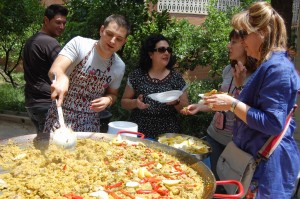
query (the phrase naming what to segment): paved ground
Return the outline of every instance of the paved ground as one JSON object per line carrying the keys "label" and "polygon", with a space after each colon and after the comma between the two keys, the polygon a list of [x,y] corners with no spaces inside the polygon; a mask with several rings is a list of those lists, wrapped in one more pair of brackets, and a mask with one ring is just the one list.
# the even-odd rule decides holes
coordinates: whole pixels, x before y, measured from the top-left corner
{"label": "paved ground", "polygon": [[[0,140],[6,139],[12,137],[24,135],[29,134],[34,134],[36,133],[35,128],[33,124],[30,119],[26,116],[26,114],[19,115],[15,115],[8,113],[10,114],[0,114]],[[107,132],[109,120],[109,118],[104,118],[100,121],[102,126],[100,131],[104,133]]]}
{"label": "paved ground", "polygon": [[26,117],[22,116],[13,116],[6,114],[0,114],[0,140],[22,135],[31,134],[35,133],[35,129],[33,125],[30,120]]}

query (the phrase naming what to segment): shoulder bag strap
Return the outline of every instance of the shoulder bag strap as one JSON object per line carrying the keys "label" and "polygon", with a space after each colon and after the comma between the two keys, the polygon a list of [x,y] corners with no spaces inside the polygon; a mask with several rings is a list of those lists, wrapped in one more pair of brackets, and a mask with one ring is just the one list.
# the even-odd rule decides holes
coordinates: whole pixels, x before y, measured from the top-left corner
{"label": "shoulder bag strap", "polygon": [[275,136],[271,136],[259,151],[258,153],[260,158],[267,159],[268,159],[273,152],[279,144],[279,143],[282,139],[289,126],[291,119],[291,118],[297,107],[296,103],[290,112],[286,119],[285,127],[284,128],[280,134]]}

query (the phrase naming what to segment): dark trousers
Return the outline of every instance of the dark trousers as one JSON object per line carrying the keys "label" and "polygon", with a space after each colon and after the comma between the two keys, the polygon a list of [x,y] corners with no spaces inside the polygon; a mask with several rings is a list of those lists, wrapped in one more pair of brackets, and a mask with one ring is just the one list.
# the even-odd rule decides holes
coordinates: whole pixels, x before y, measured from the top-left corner
{"label": "dark trousers", "polygon": [[49,109],[51,104],[47,105],[46,104],[42,107],[26,107],[27,112],[36,129],[37,133],[38,134],[43,133],[45,123],[48,112]]}

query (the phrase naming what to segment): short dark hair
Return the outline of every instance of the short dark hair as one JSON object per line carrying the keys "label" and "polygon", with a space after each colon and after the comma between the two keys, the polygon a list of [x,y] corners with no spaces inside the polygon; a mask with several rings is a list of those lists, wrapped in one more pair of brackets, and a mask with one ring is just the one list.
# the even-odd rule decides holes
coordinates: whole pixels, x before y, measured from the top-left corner
{"label": "short dark hair", "polygon": [[229,41],[234,38],[237,39],[242,38],[241,33],[240,35],[240,31],[234,29],[230,32],[229,37]]}
{"label": "short dark hair", "polygon": [[59,14],[63,16],[67,16],[68,14],[68,9],[65,7],[61,5],[57,4],[53,4],[49,6],[48,6],[45,11],[44,16],[45,16],[50,20],[55,17],[55,15]]}
{"label": "short dark hair", "polygon": [[127,31],[126,37],[130,34],[131,30],[131,26],[127,19],[122,15],[114,14],[106,18],[103,25],[105,29],[109,24],[111,22],[116,22],[118,26],[125,28]]}
{"label": "short dark hair", "polygon": [[[140,49],[139,66],[144,73],[147,73],[150,69],[152,66],[152,60],[149,55],[149,52],[154,52],[155,47],[157,43],[161,41],[165,41],[169,44],[170,44],[169,40],[164,36],[160,34],[150,34],[144,41]],[[171,70],[176,62],[176,59],[174,55],[172,54],[171,54],[169,62],[166,67],[167,68]]]}

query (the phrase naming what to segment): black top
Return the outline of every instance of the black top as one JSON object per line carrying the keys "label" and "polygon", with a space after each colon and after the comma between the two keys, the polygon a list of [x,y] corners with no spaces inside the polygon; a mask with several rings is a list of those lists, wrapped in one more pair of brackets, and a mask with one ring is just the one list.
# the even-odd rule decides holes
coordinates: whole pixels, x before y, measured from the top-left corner
{"label": "black top", "polygon": [[177,116],[178,116],[177,112],[174,106],[163,103],[158,102],[153,100],[148,96],[149,94],[163,92],[173,90],[180,90],[184,91],[187,86],[181,74],[173,70],[170,71],[170,72],[164,79],[160,80],[150,77],[147,73],[143,73],[141,69],[137,69],[131,73],[128,78],[128,84],[132,87],[135,92],[135,98],[141,94],[145,95],[144,96],[144,103],[151,105],[146,109],[141,110],[137,108],[132,110],[130,120],[138,124],[138,131],[144,134],[148,138],[155,138],[159,135],[165,133],[180,133],[180,128]]}
{"label": "black top", "polygon": [[40,106],[44,103],[51,103],[51,93],[50,88],[51,82],[48,76],[48,72],[54,60],[57,56],[61,49],[60,45],[56,39],[42,32],[39,32],[34,35],[28,39],[24,47],[23,56],[24,78],[26,82],[25,85],[25,106],[27,107]]}

